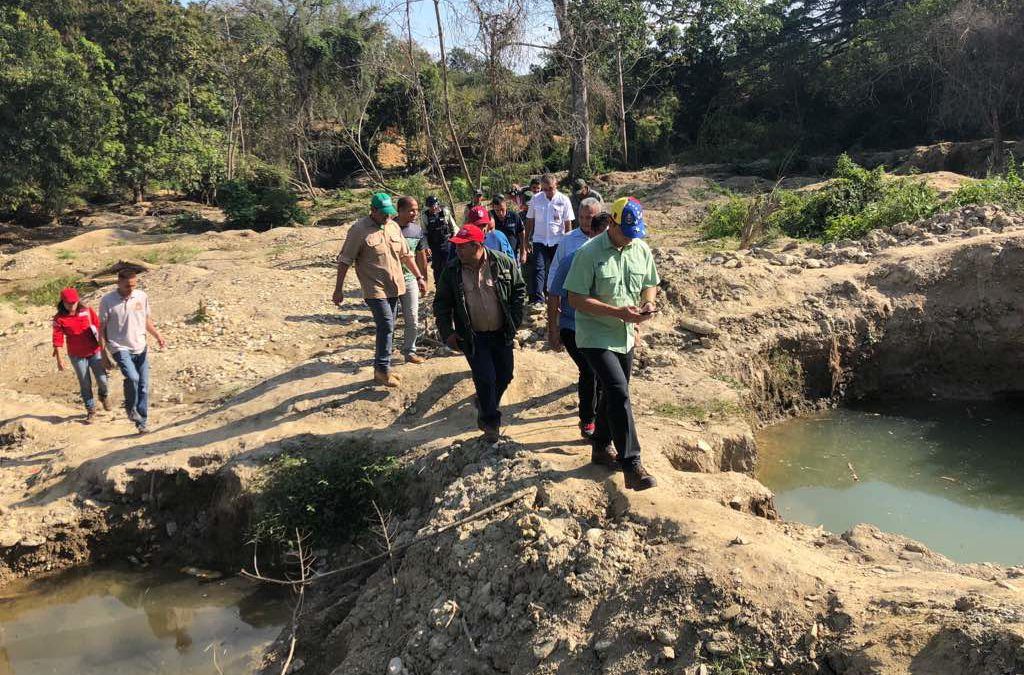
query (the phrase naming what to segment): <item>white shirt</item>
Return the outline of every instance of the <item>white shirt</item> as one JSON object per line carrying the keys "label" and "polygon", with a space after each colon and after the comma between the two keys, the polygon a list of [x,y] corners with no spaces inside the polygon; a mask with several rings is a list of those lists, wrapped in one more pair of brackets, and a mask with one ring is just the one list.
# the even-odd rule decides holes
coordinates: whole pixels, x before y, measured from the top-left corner
{"label": "white shirt", "polygon": [[102,328],[111,352],[126,350],[134,354],[141,354],[147,348],[146,323],[150,313],[148,297],[144,291],[136,289],[125,299],[116,289],[102,298],[99,308],[99,316]]}
{"label": "white shirt", "polygon": [[549,200],[543,192],[535,194],[530,200],[527,215],[528,219],[534,219],[533,242],[555,247],[565,235],[565,222],[572,221],[575,217],[570,200],[566,195],[556,190],[553,198]]}

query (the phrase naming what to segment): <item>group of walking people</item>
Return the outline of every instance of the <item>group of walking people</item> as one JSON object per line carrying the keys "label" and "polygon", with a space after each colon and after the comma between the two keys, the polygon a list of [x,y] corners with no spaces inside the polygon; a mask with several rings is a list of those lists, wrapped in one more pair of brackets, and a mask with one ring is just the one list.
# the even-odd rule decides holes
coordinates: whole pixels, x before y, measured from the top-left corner
{"label": "group of walking people", "polygon": [[[426,198],[426,209],[419,218],[416,199],[379,193],[372,196],[369,214],[351,226],[340,253],[333,302],[344,303],[343,282],[353,266],[376,326],[374,382],[397,388],[401,380],[391,367],[398,305],[402,306],[405,336],[403,351],[407,363],[420,363],[424,359],[415,352],[419,297],[428,290],[427,270],[430,266],[435,287],[433,310],[443,348],[466,356],[474,384],[477,425],[489,442],[500,440],[502,397],[514,377],[514,343],[528,303],[547,310],[547,339],[553,350],[565,350],[578,368],[579,433],[592,444],[592,463],[623,470],[627,488],[642,490],[656,486],[656,480],[642,465],[638,436],[628,390],[637,327],[655,315],[659,277],[650,249],[644,241],[647,231],[640,202],[627,196],[606,207],[599,194],[580,182],[571,199],[558,190],[557,179],[546,174],[530,185],[538,190],[524,203],[515,188],[511,198],[495,194],[488,210],[479,191],[464,209],[461,228],[435,196]],[[533,260],[531,283],[527,286],[523,270],[528,260]]]}
{"label": "group of walking people", "polygon": [[[532,181],[529,200],[514,186],[510,197],[495,194],[488,210],[479,191],[465,208],[461,227],[435,196],[427,197],[423,213],[414,197],[374,193],[368,214],[350,226],[339,255],[333,303],[343,305],[345,280],[352,269],[375,324],[374,383],[389,387],[400,387],[401,378],[391,366],[396,323],[400,306],[405,330],[401,352],[406,363],[419,364],[425,360],[417,351],[420,300],[434,280],[433,312],[444,349],[465,355],[473,378],[477,425],[489,442],[499,441],[502,422],[500,402],[514,375],[514,342],[529,303],[547,310],[547,341],[553,350],[566,351],[578,370],[579,426],[581,435],[591,443],[593,464],[623,469],[627,488],[642,490],[657,485],[640,460],[640,445],[630,401],[629,384],[637,326],[654,316],[659,278],[646,236],[642,205],[633,197],[620,198],[607,208],[598,193],[579,181],[571,199],[559,190],[556,178],[546,175]],[[137,285],[137,271],[127,268],[119,271],[116,289],[102,297],[98,311],[86,306],[74,287],[62,290],[53,323],[53,353],[59,370],[65,369],[61,348],[65,347],[78,380],[88,423],[95,421],[98,406],[111,410],[108,373],[116,364],[124,379],[124,409],[140,434],[148,431],[149,366],[147,334],[163,349],[166,342],[154,324],[148,296]],[[529,288],[523,272],[529,260],[533,263]]]}

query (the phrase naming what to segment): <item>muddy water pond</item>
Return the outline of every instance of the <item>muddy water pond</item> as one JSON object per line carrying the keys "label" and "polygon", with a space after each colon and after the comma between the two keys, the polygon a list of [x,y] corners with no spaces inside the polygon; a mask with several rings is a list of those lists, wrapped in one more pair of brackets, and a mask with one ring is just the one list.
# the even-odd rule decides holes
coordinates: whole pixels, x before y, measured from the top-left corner
{"label": "muddy water pond", "polygon": [[263,650],[276,637],[290,616],[288,597],[272,589],[261,588],[237,578],[203,582],[191,576],[172,571],[101,570],[90,569],[32,582],[18,582],[0,590],[0,675],[74,674],[79,675],[129,675],[159,673],[169,675],[216,674],[218,666],[225,675],[253,672]]}
{"label": "muddy water pond", "polygon": [[1013,565],[1024,563],[1024,404],[932,403],[915,402],[840,409],[806,418],[796,419],[763,430],[758,437],[760,460],[758,478],[776,493],[776,505],[784,518],[823,527],[841,533],[857,523],[870,523],[884,530],[904,534],[957,561],[987,561]]}

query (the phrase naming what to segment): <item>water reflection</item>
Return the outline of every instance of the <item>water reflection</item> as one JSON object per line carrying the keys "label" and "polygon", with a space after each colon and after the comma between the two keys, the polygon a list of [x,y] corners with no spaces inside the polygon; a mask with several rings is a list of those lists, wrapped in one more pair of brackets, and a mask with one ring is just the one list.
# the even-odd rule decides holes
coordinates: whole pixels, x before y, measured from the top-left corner
{"label": "water reflection", "polygon": [[106,674],[167,673],[189,674],[216,673],[210,643],[219,644],[218,664],[225,673],[251,673],[251,662],[277,634],[289,614],[287,599],[270,590],[258,588],[238,578],[204,584],[180,574],[103,570],[93,570],[5,588],[0,596],[0,674],[32,675],[46,673]]}
{"label": "water reflection", "polygon": [[759,435],[761,454],[760,479],[777,493],[776,501],[784,517],[823,526],[840,532],[859,522],[868,522],[918,539],[958,560],[990,560],[1014,565],[1024,561],[1024,493],[1020,481],[1021,451],[1024,447],[1024,412],[1015,406],[971,403],[911,403],[840,410],[807,419],[794,420],[766,430]]}

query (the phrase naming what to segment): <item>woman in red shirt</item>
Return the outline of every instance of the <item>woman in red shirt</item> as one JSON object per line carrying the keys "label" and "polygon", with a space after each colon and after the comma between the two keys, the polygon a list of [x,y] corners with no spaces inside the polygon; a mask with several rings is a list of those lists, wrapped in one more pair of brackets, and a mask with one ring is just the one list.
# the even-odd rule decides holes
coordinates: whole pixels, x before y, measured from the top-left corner
{"label": "woman in red shirt", "polygon": [[86,424],[94,422],[96,414],[96,402],[93,393],[90,371],[96,377],[100,402],[105,410],[110,410],[107,373],[103,362],[99,340],[99,320],[95,311],[81,303],[79,295],[75,288],[66,288],[61,292],[56,314],[53,320],[53,352],[59,372],[65,370],[60,350],[66,342],[69,359],[79,381],[81,396],[87,410]]}

